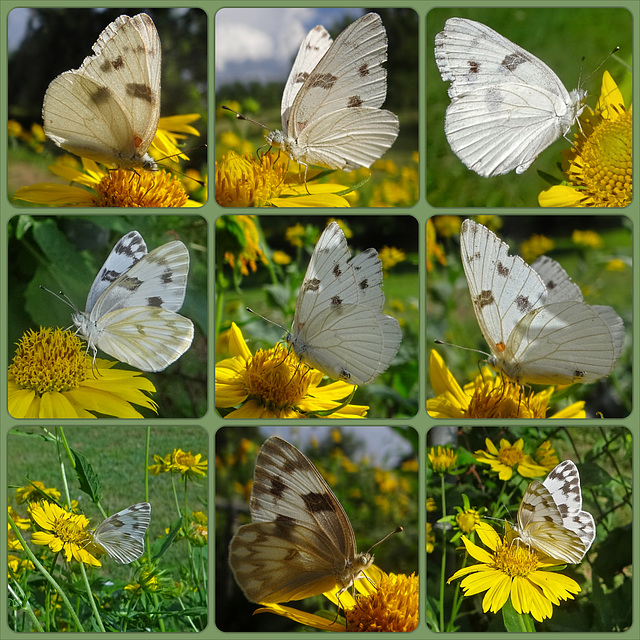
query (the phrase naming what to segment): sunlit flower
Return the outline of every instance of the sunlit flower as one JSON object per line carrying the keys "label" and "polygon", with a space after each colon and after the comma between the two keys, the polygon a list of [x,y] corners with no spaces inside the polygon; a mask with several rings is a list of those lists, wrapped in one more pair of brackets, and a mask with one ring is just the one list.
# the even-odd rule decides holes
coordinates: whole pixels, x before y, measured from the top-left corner
{"label": "sunlit flower", "polygon": [[492,471],[498,473],[500,480],[506,481],[510,479],[515,471],[524,478],[533,478],[546,475],[549,470],[545,467],[537,464],[532,457],[523,452],[524,441],[521,437],[513,445],[502,437],[499,450],[490,439],[486,437],[485,442],[488,451],[479,450],[475,452],[476,460],[481,463],[490,465]]}
{"label": "sunlit flower", "polygon": [[157,464],[149,466],[149,472],[153,475],[158,475],[161,473],[175,473],[194,478],[206,476],[208,467],[208,460],[201,461],[202,455],[199,453],[195,455],[190,452],[186,453],[179,448],[174,450],[163,458],[158,455],[154,455],[154,460]]}
{"label": "sunlit flower", "polygon": [[354,586],[360,595],[356,601],[348,590],[343,592],[337,597],[338,587],[323,595],[344,610],[344,617],[335,621],[331,619],[308,613],[290,607],[279,605],[268,605],[256,610],[253,614],[262,613],[272,613],[283,616],[308,626],[327,631],[350,631],[405,632],[414,630],[418,623],[419,581],[415,574],[408,576],[401,574],[386,574],[373,565],[365,572],[374,583],[375,587],[365,578],[356,580]]}
{"label": "sunlit flower", "polygon": [[[112,207],[197,207],[202,203],[190,200],[180,178],[162,169],[156,172],[106,169],[88,158],[82,158],[82,171],[78,169],[77,160],[71,156],[60,156],[49,169],[67,182],[77,184],[41,183],[19,188],[13,196],[17,199],[39,204],[55,206]],[[188,123],[198,118],[197,113],[188,115],[160,118],[157,134],[149,151],[156,159],[186,157],[176,145],[177,140],[184,138],[186,133],[200,135]]]}
{"label": "sunlit flower", "polygon": [[55,488],[46,488],[43,482],[36,480],[25,486],[17,488],[15,491],[16,503],[21,504],[27,501],[36,501],[47,497],[54,501],[59,501],[61,495],[60,491]]}
{"label": "sunlit flower", "polygon": [[481,521],[481,517],[477,509],[463,509],[456,507],[457,512],[455,519],[459,528],[463,533],[468,534],[475,530]]}
{"label": "sunlit flower", "polygon": [[483,612],[497,613],[510,599],[514,609],[519,613],[530,613],[538,622],[552,617],[553,611],[552,605],[559,605],[561,600],[573,599],[575,594],[580,592],[580,586],[572,579],[558,572],[544,570],[560,563],[540,555],[534,550],[523,544],[514,543],[513,531],[509,530],[503,541],[495,530],[486,523],[480,523],[476,530],[482,542],[490,551],[486,550],[470,541],[466,536],[461,536],[467,551],[479,563],[462,568],[449,578],[448,583],[456,579],[464,577],[460,585],[466,597],[487,591],[482,601]]}
{"label": "sunlit flower", "polygon": [[626,109],[622,95],[611,75],[606,70],[603,75],[600,95],[594,114],[585,108],[579,120],[580,125],[574,146],[563,152],[563,172],[565,180],[563,184],[554,186],[538,195],[539,204],[544,207],[625,207],[632,202],[632,133],[633,129],[632,108]]}
{"label": "sunlit flower", "polygon": [[[256,217],[249,215],[221,216],[216,222],[216,240],[218,254],[224,256],[224,261],[234,270],[234,277],[237,283],[240,276],[246,276],[257,271],[258,262],[267,265],[268,260],[261,245],[261,236],[256,225]],[[220,278],[223,274],[218,274]]]}
{"label": "sunlit flower", "polygon": [[572,240],[575,244],[586,247],[595,248],[599,248],[603,245],[602,237],[597,232],[589,230],[583,230],[575,229],[572,233]]}
{"label": "sunlit flower", "polygon": [[321,172],[301,169],[299,178],[295,168],[299,166],[290,162],[291,173],[288,173],[290,163],[279,161],[279,154],[265,153],[258,160],[255,156],[247,154],[239,156],[233,151],[229,151],[215,166],[215,193],[218,204],[224,207],[349,207],[349,201],[343,196],[338,194],[349,189],[345,185],[317,184],[312,181]]}
{"label": "sunlit flower", "polygon": [[438,446],[436,447],[432,447],[428,453],[428,460],[433,470],[437,473],[442,474],[447,473],[457,464],[457,454],[451,449],[447,447]]}
{"label": "sunlit flower", "polygon": [[28,508],[35,523],[43,530],[32,533],[31,540],[33,544],[47,546],[55,553],[63,552],[67,563],[73,559],[91,566],[98,567],[102,566],[99,560],[89,553],[86,548],[92,541],[92,535],[86,529],[90,521],[82,514],[74,514],[61,508],[56,504],[48,502],[34,503]]}
{"label": "sunlit flower", "polygon": [[21,338],[8,373],[8,411],[14,418],[96,418],[91,412],[123,418],[143,418],[142,414],[133,408],[133,404],[156,411],[158,405],[145,394],[156,391],[154,385],[139,372],[113,368],[117,363],[89,356],[81,340],[72,332],[60,329],[41,328],[38,332],[30,330]]}
{"label": "sunlit flower", "polygon": [[349,404],[342,406],[355,390],[355,386],[341,381],[320,386],[325,374],[301,364],[295,354],[285,350],[279,345],[267,351],[260,349],[253,356],[247,346],[239,328],[232,322],[229,341],[231,357],[217,363],[215,369],[215,393],[216,407],[233,410],[223,415],[228,418],[293,418],[310,417],[319,413],[325,417],[342,418],[364,417],[369,407]]}
{"label": "sunlit flower", "polygon": [[554,391],[554,387],[550,387],[540,392],[534,393],[527,390],[520,385],[497,375],[487,367],[483,367],[481,374],[462,388],[445,364],[443,358],[433,349],[430,355],[430,375],[431,387],[437,395],[427,400],[427,410],[430,416],[436,418],[497,418],[501,419],[512,418],[585,418],[584,401],[578,401],[559,411],[552,416],[547,415]]}
{"label": "sunlit flower", "polygon": [[399,263],[406,260],[406,256],[405,252],[394,247],[389,247],[385,245],[379,252],[379,257],[382,262],[383,269],[388,270],[390,269]]}
{"label": "sunlit flower", "polygon": [[550,470],[559,464],[560,461],[550,441],[546,440],[538,446],[532,456],[535,461],[547,469]]}
{"label": "sunlit flower", "polygon": [[427,553],[432,553],[435,548],[436,538],[433,532],[433,526],[430,522],[426,522],[426,549]]}

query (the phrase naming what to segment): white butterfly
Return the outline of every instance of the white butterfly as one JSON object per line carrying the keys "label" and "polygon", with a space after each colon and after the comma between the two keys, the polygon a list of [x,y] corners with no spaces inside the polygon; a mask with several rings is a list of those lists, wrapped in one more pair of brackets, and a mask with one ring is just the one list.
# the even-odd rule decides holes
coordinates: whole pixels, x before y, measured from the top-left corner
{"label": "white butterfly", "polygon": [[282,130],[271,131],[267,137],[269,144],[281,148],[293,161],[306,165],[311,164],[347,171],[369,166],[391,147],[398,134],[399,124],[397,116],[389,111],[380,109],[386,98],[386,70],[382,65],[387,59],[387,43],[386,32],[378,14],[368,13],[347,27],[333,42],[327,31],[320,24],[311,30],[301,44],[283,93],[281,108]]}
{"label": "white butterfly", "polygon": [[143,502],[131,506],[105,519],[93,532],[93,543],[99,547],[118,563],[128,564],[139,558],[144,552],[144,537],[150,523],[151,507],[149,503]]}
{"label": "white butterfly", "polygon": [[543,482],[532,481],[527,488],[518,511],[517,522],[514,528],[522,540],[531,547],[555,559],[568,563],[579,563],[589,549],[595,537],[595,523],[591,514],[582,510],[582,502],[579,473],[575,464],[570,460],[565,460],[554,468]]}
{"label": "white butterfly", "polygon": [[286,339],[301,361],[335,379],[339,379],[355,385],[369,384],[385,371],[397,353],[402,337],[398,321],[392,317],[381,313],[385,299],[382,290],[382,264],[375,249],[370,248],[351,259],[345,236],[335,221],[327,226],[317,243],[307,269],[299,294],[291,330]]}
{"label": "white butterfly", "polygon": [[138,169],[157,170],[157,164],[147,152],[156,134],[160,111],[161,44],[153,21],[147,14],[142,13],[132,18],[123,14],[104,29],[93,47],[94,55],[86,58],[79,69],[65,72],[51,82],[45,95],[43,106],[44,133],[58,146],[79,156],[125,169]]}
{"label": "white butterfly", "polygon": [[239,528],[229,545],[229,562],[236,581],[250,601],[258,603],[280,603],[297,600],[327,592],[338,586],[343,592],[375,561],[370,553],[357,553],[355,536],[347,515],[330,488],[310,460],[295,447],[281,438],[274,436],[264,442],[256,459],[250,506],[252,522]]}
{"label": "white butterfly", "polygon": [[543,255],[531,267],[520,257],[507,254],[509,247],[487,228],[467,218],[462,225],[460,237],[461,257],[475,313],[482,332],[492,353],[489,363],[499,368],[514,381],[541,384],[571,384],[577,382],[592,382],[611,373],[622,350],[625,333],[623,321],[610,306],[586,305],[580,290],[558,263]]}
{"label": "white butterfly", "polygon": [[523,173],[534,161],[540,153],[561,136],[565,135],[582,112],[586,92],[580,89],[568,92],[558,77],[544,62],[485,25],[468,19],[450,18],[435,39],[435,58],[443,80],[452,82],[448,91],[451,101],[445,115],[445,133],[452,150],[468,168],[485,177],[505,174],[515,169],[517,174]]}
{"label": "white butterfly", "polygon": [[85,313],[76,309],[72,315],[73,321],[95,355],[98,349],[142,371],[161,371],[180,357],[191,346],[194,330],[191,320],[176,313],[183,304],[189,267],[189,254],[185,245],[177,240],[165,244],[147,253],[147,246],[138,231],[131,231],[118,241],[94,280],[87,298]]}

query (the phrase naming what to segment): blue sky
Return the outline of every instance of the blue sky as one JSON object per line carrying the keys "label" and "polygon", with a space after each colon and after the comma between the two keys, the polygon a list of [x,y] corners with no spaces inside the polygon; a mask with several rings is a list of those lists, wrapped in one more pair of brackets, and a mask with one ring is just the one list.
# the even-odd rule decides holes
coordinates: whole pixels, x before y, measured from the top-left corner
{"label": "blue sky", "polygon": [[238,81],[244,82],[257,81],[286,81],[294,58],[303,39],[309,30],[319,24],[331,31],[334,24],[342,21],[345,15],[353,21],[366,12],[360,8],[332,8],[328,9],[308,8],[275,9],[271,8],[224,8],[215,14],[215,69],[217,85]]}

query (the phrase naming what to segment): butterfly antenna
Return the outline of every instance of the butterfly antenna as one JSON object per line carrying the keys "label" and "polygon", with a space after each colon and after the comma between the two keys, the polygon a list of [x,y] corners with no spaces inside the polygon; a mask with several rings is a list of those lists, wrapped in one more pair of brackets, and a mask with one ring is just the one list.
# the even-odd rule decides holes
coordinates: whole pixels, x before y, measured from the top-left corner
{"label": "butterfly antenna", "polygon": [[248,307],[245,307],[246,311],[247,311],[259,317],[267,322],[272,324],[278,327],[287,333],[288,333],[286,329],[277,323],[269,319]]}
{"label": "butterfly antenna", "polygon": [[389,533],[383,538],[379,541],[372,545],[366,553],[370,553],[372,549],[380,544],[385,541],[393,535],[403,531],[403,527],[401,526],[397,526],[396,529]]}
{"label": "butterfly antenna", "polygon": [[490,358],[491,354],[485,352],[477,349],[470,348],[455,344],[446,342],[438,339],[433,340],[436,344],[440,344],[461,349],[478,353]]}
{"label": "butterfly antenna", "polygon": [[62,302],[70,307],[75,311],[78,310],[71,300],[64,292],[60,291],[57,293],[39,284],[39,288],[49,293]]}
{"label": "butterfly antenna", "polygon": [[257,121],[238,112],[224,105],[220,108],[229,111],[235,114],[237,119],[241,120],[245,120],[251,122],[256,125],[263,128],[263,129],[270,130],[268,127]]}

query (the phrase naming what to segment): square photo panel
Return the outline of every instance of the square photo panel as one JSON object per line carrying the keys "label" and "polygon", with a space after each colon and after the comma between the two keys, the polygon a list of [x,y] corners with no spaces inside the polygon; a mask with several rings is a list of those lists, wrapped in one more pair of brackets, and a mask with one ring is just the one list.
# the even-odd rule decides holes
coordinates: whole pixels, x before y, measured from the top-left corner
{"label": "square photo panel", "polygon": [[300,207],[408,207],[418,202],[418,17],[414,10],[403,8],[382,8],[369,12],[360,7],[305,8],[223,8],[215,15],[216,173],[216,200],[220,206]]}
{"label": "square photo panel", "polygon": [[435,418],[618,418],[628,416],[632,408],[632,363],[633,341],[632,304],[632,223],[626,216],[479,216],[467,219],[456,216],[435,216],[427,222],[427,244],[432,266],[427,275],[428,413]]}
{"label": "square photo panel", "polygon": [[558,419],[552,427],[499,426],[481,427],[436,426],[427,432],[427,624],[432,631],[481,632],[553,632],[557,638],[568,631],[612,633],[630,629],[633,612],[633,563],[633,508],[635,435],[625,426],[572,427]]}
{"label": "square photo panel", "polygon": [[258,418],[399,418],[416,415],[418,403],[418,306],[419,296],[417,220],[410,216],[348,216],[337,220],[324,216],[235,216],[220,217],[216,222],[216,345],[215,406],[220,415],[229,419]]}
{"label": "square photo panel", "polygon": [[609,6],[588,8],[575,7],[544,8],[518,6],[508,7],[435,8],[427,13],[427,201],[436,207],[626,207],[632,200],[632,15],[627,9]]}
{"label": "square photo panel", "polygon": [[418,576],[418,434],[411,427],[222,427],[216,434],[216,627],[224,632],[332,631],[409,632],[418,626],[419,581]]}
{"label": "square photo panel", "polygon": [[192,418],[204,415],[207,409],[207,349],[208,287],[207,222],[199,216],[117,216],[101,217],[61,216],[39,217],[15,216],[9,220],[9,344],[13,345],[10,355],[8,411],[15,418],[57,418],[109,417],[128,418],[177,417]]}
{"label": "square photo panel", "polygon": [[[9,555],[8,562],[10,594],[21,593],[23,606],[14,608],[6,623],[16,632],[87,630],[115,632],[172,632],[182,636],[204,629],[208,623],[208,485],[209,437],[206,430],[197,426],[104,426],[94,423],[59,426],[26,425],[14,428],[7,434],[5,467],[8,480]],[[179,593],[181,607],[174,607]],[[49,584],[55,579],[55,591]]]}
{"label": "square photo panel", "polygon": [[207,15],[201,9],[133,9],[29,7],[13,9],[8,16],[9,43],[8,90],[9,129],[8,180],[10,201],[16,206],[149,207],[198,207],[207,200]]}

